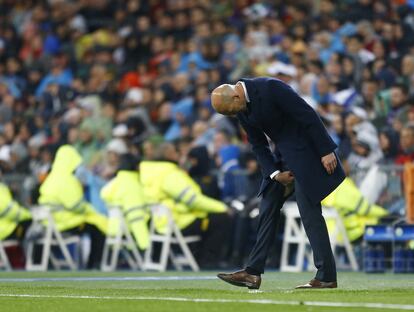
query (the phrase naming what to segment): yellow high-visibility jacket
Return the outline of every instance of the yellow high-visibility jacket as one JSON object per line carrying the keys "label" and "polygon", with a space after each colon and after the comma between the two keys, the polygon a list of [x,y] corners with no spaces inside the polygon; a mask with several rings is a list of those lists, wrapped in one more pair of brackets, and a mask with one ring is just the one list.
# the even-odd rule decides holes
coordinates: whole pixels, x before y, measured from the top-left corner
{"label": "yellow high-visibility jacket", "polygon": [[69,145],[64,145],[59,148],[53,163],[51,171],[40,188],[40,195],[38,200],[39,204],[46,205],[52,209],[52,214],[57,226],[58,230],[63,231],[75,228],[85,223],[95,225],[101,232],[106,233],[107,227],[107,217],[97,212],[89,203],[84,200],[84,193],[81,183],[74,174],[75,169],[81,164],[82,158],[75,148]]}
{"label": "yellow high-visibility jacket", "polygon": [[16,228],[20,222],[26,221],[31,219],[31,214],[29,210],[23,207],[13,200],[12,195],[7,185],[0,183],[0,240],[4,239],[11,235]]}
{"label": "yellow high-visibility jacket", "polygon": [[[140,181],[139,173],[135,171],[130,171],[122,170],[117,173],[116,177],[107,183],[101,191],[101,197],[110,209],[111,206],[116,206],[121,208],[127,224],[140,249],[144,250],[149,246],[149,238],[148,221],[150,216],[146,202],[144,191]],[[110,216],[108,232],[111,236],[116,234],[119,226],[118,220],[113,220]]]}
{"label": "yellow high-visibility jacket", "polygon": [[[336,209],[343,219],[343,222],[347,232],[350,241],[354,241],[361,237],[364,233],[366,225],[373,225],[377,224],[379,219],[388,214],[387,210],[377,205],[373,204],[371,205],[363,196],[353,181],[348,176],[336,189],[321,202],[323,206],[332,207]],[[328,223],[328,229],[335,225]]]}
{"label": "yellow high-visibility jacket", "polygon": [[[203,219],[207,217],[209,213],[224,213],[227,209],[226,205],[222,202],[206,196],[202,194],[200,186],[183,170],[176,163],[165,161],[142,161],[140,164],[140,170],[141,182],[144,188],[149,203],[160,203],[170,208],[172,212],[174,220],[180,229],[184,229],[192,223],[198,218]],[[165,232],[166,228],[166,219],[160,218],[155,221],[156,230],[161,233]]]}

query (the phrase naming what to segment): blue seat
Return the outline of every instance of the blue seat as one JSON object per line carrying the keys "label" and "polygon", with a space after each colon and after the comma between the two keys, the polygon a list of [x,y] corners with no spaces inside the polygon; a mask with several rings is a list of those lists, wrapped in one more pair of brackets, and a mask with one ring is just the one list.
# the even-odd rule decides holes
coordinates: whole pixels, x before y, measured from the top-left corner
{"label": "blue seat", "polygon": [[393,227],[388,225],[371,225],[366,227],[364,235],[364,241],[369,242],[390,242],[394,240],[394,234]]}
{"label": "blue seat", "polygon": [[414,225],[399,225],[394,228],[394,238],[396,242],[402,242],[412,240],[414,240]]}

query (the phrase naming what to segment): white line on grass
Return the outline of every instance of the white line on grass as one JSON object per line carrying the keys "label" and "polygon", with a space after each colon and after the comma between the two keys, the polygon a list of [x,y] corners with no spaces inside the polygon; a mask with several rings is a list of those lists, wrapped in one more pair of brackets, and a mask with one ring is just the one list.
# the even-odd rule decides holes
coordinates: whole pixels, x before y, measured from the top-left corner
{"label": "white line on grass", "polygon": [[192,302],[196,303],[200,302],[207,303],[247,303],[256,304],[279,305],[294,305],[292,306],[300,305],[309,306],[332,307],[359,308],[372,308],[398,310],[407,310],[414,311],[414,305],[392,304],[378,303],[344,302],[313,301],[286,301],[266,299],[252,299],[248,300],[224,299],[194,298],[176,297],[154,297],[140,296],[130,297],[96,296],[74,295],[47,295],[25,294],[0,294],[0,297],[34,298],[61,299],[85,299],[108,300],[130,300],[165,301],[188,302]]}
{"label": "white line on grass", "polygon": [[3,282],[53,282],[72,281],[76,282],[95,281],[176,281],[187,280],[191,281],[196,280],[212,280],[217,278],[213,276],[160,276],[143,276],[139,277],[68,277],[46,278],[0,278],[0,283]]}

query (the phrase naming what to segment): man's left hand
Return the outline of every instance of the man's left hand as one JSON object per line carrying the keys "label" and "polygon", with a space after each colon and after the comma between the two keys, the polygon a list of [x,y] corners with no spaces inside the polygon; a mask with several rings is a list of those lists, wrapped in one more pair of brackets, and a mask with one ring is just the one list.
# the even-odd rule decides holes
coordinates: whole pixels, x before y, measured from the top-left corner
{"label": "man's left hand", "polygon": [[321,161],[328,174],[332,174],[334,171],[337,165],[337,160],[335,155],[333,152],[321,158]]}

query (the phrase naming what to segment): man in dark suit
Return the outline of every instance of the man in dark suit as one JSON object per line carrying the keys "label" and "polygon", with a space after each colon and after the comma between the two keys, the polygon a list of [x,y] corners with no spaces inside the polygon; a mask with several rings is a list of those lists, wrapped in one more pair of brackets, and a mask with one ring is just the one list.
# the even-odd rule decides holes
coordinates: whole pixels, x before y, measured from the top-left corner
{"label": "man in dark suit", "polygon": [[[313,251],[315,264],[317,271],[315,278],[308,283],[296,288],[337,288],[336,267],[329,240],[326,224],[321,211],[321,200],[333,191],[344,179],[345,175],[334,151],[336,147],[315,111],[292,89],[280,80],[264,77],[251,79],[242,79],[234,85],[225,84],[218,87],[212,92],[212,105],[217,112],[225,115],[236,116],[245,130],[249,141],[261,167],[263,178],[259,193],[263,195],[260,207],[258,230],[256,242],[250,255],[248,264],[244,270],[228,274],[222,273],[217,276],[223,280],[234,285],[259,289],[267,255],[276,235],[276,228],[284,201],[294,188],[302,221]],[[269,146],[268,137],[276,145],[273,152]]]}

